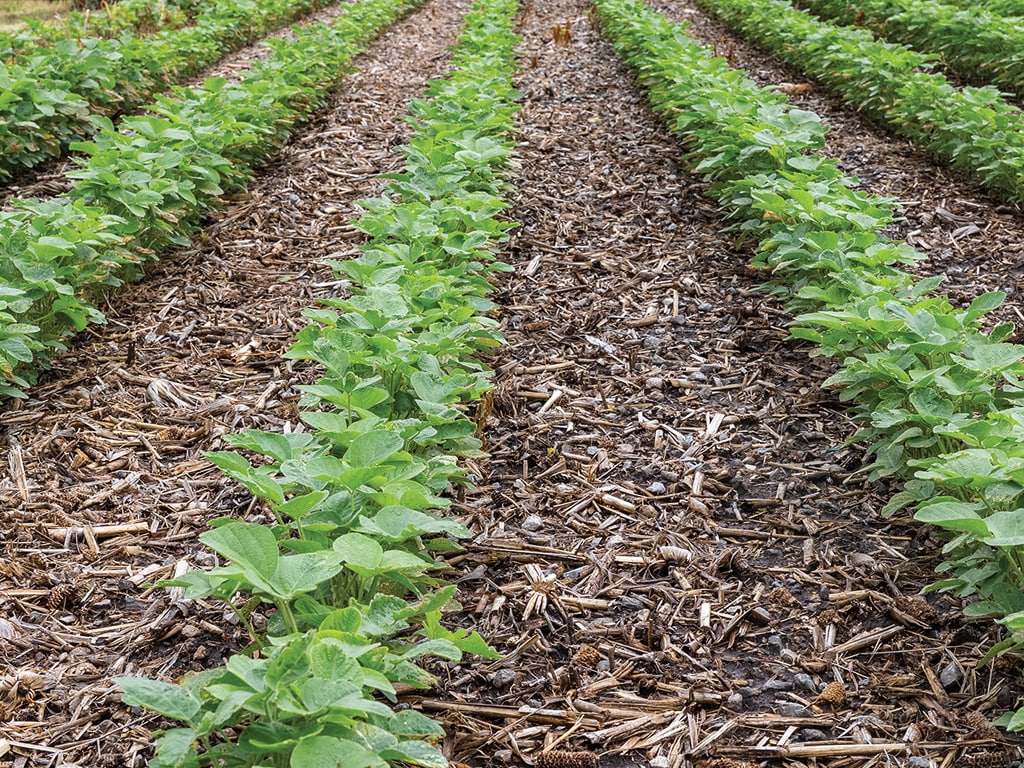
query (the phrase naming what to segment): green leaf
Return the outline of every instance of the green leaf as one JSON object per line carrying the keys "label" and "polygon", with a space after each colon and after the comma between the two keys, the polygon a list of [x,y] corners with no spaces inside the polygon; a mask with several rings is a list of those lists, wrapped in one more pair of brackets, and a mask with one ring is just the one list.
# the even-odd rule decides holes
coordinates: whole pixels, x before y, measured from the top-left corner
{"label": "green leaf", "polygon": [[362,616],[358,609],[353,606],[349,606],[342,609],[337,609],[326,616],[320,626],[320,630],[328,630],[342,632],[359,632],[362,621]]}
{"label": "green leaf", "polygon": [[283,504],[277,506],[276,511],[282,515],[295,520],[300,518],[314,510],[329,494],[324,491],[315,491],[299,496],[293,497]]}
{"label": "green leaf", "polygon": [[315,736],[302,740],[295,748],[290,759],[289,768],[382,768],[387,765],[378,755],[353,741],[327,736]]}
{"label": "green leaf", "polygon": [[251,465],[246,459],[239,454],[230,451],[204,452],[205,457],[229,476],[241,483],[254,494],[274,504],[281,504],[285,501],[283,491],[279,483]]}
{"label": "green leaf", "polygon": [[967,310],[968,319],[975,319],[986,313],[990,312],[997,308],[1005,301],[1006,294],[998,291],[985,293],[974,299]]}
{"label": "green leaf", "polygon": [[918,413],[931,420],[947,420],[953,415],[953,403],[939,396],[933,389],[918,389],[911,392],[908,399]]}
{"label": "green leaf", "polygon": [[264,752],[274,754],[288,753],[297,743],[299,738],[303,734],[303,730],[291,724],[267,719],[262,719],[254,722],[241,733],[239,739],[239,745],[245,750],[256,753]]}
{"label": "green leaf", "polygon": [[361,530],[372,535],[379,536],[396,542],[431,533],[446,533],[460,537],[468,537],[468,531],[464,526],[449,518],[439,517],[398,505],[390,505],[380,509],[372,518],[361,518],[360,523]]}
{"label": "green leaf", "polygon": [[926,504],[919,508],[914,517],[919,521],[929,523],[952,530],[969,532],[980,538],[985,537],[989,531],[986,521],[978,515],[978,511],[984,509],[983,504],[975,504],[954,500],[947,497],[939,497],[939,499]]}
{"label": "green leaf", "polygon": [[404,740],[385,752],[386,757],[426,768],[448,768],[448,762],[437,748],[423,741],[415,740]]}
{"label": "green leaf", "polygon": [[268,666],[265,678],[267,685],[271,688],[279,691],[288,684],[309,675],[310,665],[307,655],[308,639],[299,635],[292,635],[290,643],[282,647],[271,660]]}
{"label": "green leaf", "polygon": [[197,717],[201,708],[201,702],[190,693],[179,686],[160,681],[137,677],[118,677],[113,680],[123,689],[122,701],[126,704],[134,706],[141,706],[170,718],[182,721],[194,726],[198,724]]}
{"label": "green leaf", "polygon": [[1024,546],[1024,509],[998,511],[985,518],[985,522],[991,535],[984,539],[985,544],[995,547],[1019,547]]}
{"label": "green leaf", "polygon": [[994,722],[993,725],[1004,727],[1009,731],[1014,732],[1024,730],[1024,707],[1015,711],[1006,713]]}
{"label": "green leaf", "polygon": [[266,660],[257,660],[243,654],[235,654],[230,657],[226,663],[227,669],[241,680],[254,691],[261,692],[266,690],[265,676],[267,664]]}
{"label": "green leaf", "polygon": [[345,652],[344,644],[330,637],[319,640],[310,649],[310,666],[312,674],[317,677],[332,680],[341,680],[361,685],[361,668],[358,661]]}
{"label": "green leaf", "polygon": [[[342,679],[327,679],[315,677],[302,682],[300,692],[303,703],[312,711],[323,709],[334,706],[346,706],[350,703],[352,698],[361,699],[361,685]],[[386,712],[390,715],[391,711],[385,707]],[[370,711],[368,707],[365,711]]]}
{"label": "green leaf", "polygon": [[273,533],[266,527],[256,524],[244,522],[233,522],[200,534],[200,540],[219,554],[242,568],[247,575],[256,574],[261,578],[261,586],[267,585],[277,569],[279,557],[278,543]]}
{"label": "green leaf", "polygon": [[465,653],[472,653],[482,657],[496,659],[501,655],[489,647],[484,639],[475,631],[471,633],[464,629],[449,630],[440,624],[441,611],[431,611],[424,616],[424,631],[427,636],[434,639],[444,639],[453,644]]}
{"label": "green leaf", "polygon": [[353,468],[371,467],[387,459],[404,447],[404,441],[399,435],[387,430],[375,430],[361,434],[355,438],[349,446],[345,454],[345,459]]}
{"label": "green leaf", "polygon": [[156,755],[148,764],[148,768],[196,768],[200,765],[194,744],[197,738],[196,730],[189,728],[173,728],[165,731],[156,742]]}
{"label": "green leaf", "polygon": [[446,733],[439,723],[416,710],[410,709],[396,713],[387,728],[396,735],[431,737],[443,737]]}
{"label": "green leaf", "polygon": [[358,567],[370,571],[376,570],[380,565],[383,558],[383,550],[380,544],[370,537],[357,533],[350,533],[341,536],[336,539],[333,545],[334,550],[340,554],[346,564]]}
{"label": "green leaf", "polygon": [[967,359],[959,358],[966,368],[978,371],[999,371],[1019,364],[1024,353],[1024,346],[1008,343],[992,343],[975,346],[971,351],[973,359]]}
{"label": "green leaf", "polygon": [[300,594],[310,592],[322,583],[334,577],[343,567],[340,555],[331,551],[323,551],[287,555],[279,558],[277,568],[269,583],[275,596],[282,599],[291,599]]}
{"label": "green leaf", "polygon": [[446,639],[431,639],[416,644],[399,656],[404,660],[409,660],[427,655],[437,656],[456,663],[461,660],[462,653],[456,644]]}

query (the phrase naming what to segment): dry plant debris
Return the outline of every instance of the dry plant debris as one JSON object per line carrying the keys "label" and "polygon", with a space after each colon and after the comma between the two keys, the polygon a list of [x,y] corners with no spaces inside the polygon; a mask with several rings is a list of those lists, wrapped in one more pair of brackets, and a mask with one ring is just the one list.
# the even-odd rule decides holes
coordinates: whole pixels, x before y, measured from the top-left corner
{"label": "dry plant debris", "polygon": [[[986,718],[1014,704],[1023,690],[1019,672],[1006,663],[977,670],[989,627],[963,621],[954,600],[917,593],[931,578],[937,544],[927,531],[876,515],[888,489],[863,484],[841,406],[819,386],[829,371],[786,338],[786,317],[765,296],[699,182],[686,172],[685,151],[644,107],[640,94],[577,0],[523,4],[521,164],[510,217],[520,223],[505,254],[518,270],[496,293],[509,343],[492,362],[498,372],[495,393],[478,415],[492,456],[469,467],[480,487],[457,501],[456,512],[479,533],[465,552],[452,558],[465,611],[457,618],[488,636],[505,658],[442,670],[443,687],[411,702],[446,719],[448,754],[459,763],[557,768],[935,765],[1004,766],[1022,757],[1021,742],[988,728]],[[120,708],[109,677],[134,671],[173,676],[212,664],[243,640],[224,616],[147,584],[209,560],[194,538],[215,515],[261,515],[243,491],[225,482],[199,455],[227,432],[249,427],[289,429],[297,419],[291,386],[310,375],[280,357],[314,298],[343,289],[321,262],[352,251],[354,200],[372,194],[408,127],[397,118],[426,80],[441,73],[464,3],[433,2],[375,44],[337,98],[192,248],[154,268],[149,280],[113,297],[107,327],[91,330],[25,402],[4,405],[0,582],[0,751],[9,765],[142,766],[153,722]],[[687,19],[723,55],[828,118],[831,151],[870,188],[901,199],[908,219],[893,229],[936,257],[920,268],[950,272],[955,296],[997,286],[1011,293],[1010,320],[1019,312],[1015,263],[1024,248],[1023,220],[901,143],[891,139],[711,21],[684,0],[660,0],[661,9]]]}
{"label": "dry plant debris", "polygon": [[0,690],[2,733],[19,765],[144,766],[154,719],[141,718],[122,707],[110,678],[118,674],[177,675],[213,664],[245,641],[235,623],[201,605],[183,602],[178,591],[146,588],[149,584],[210,560],[195,538],[212,516],[247,513],[252,503],[241,489],[226,484],[199,452],[221,446],[219,436],[248,426],[279,430],[296,423],[294,384],[305,381],[303,370],[280,357],[302,324],[301,310],[342,288],[323,262],[347,254],[357,234],[349,225],[358,199],[377,193],[378,174],[392,170],[400,160],[389,149],[408,135],[404,106],[430,78],[442,75],[466,3],[430,3],[387,33],[361,58],[331,106],[300,132],[243,197],[236,200],[193,247],[155,265],[147,280],[112,297],[106,327],[90,330],[23,403],[5,403],[2,438],[7,456],[0,479],[0,654],[11,674]]}
{"label": "dry plant debris", "polygon": [[[883,765],[914,758],[939,766],[980,754],[1018,755],[1019,745],[961,719],[1012,705],[1021,682],[1006,664],[980,672],[972,667],[985,631],[958,618],[958,607],[948,598],[916,595],[931,577],[928,532],[876,516],[887,490],[852,476],[862,458],[842,443],[851,430],[838,403],[819,389],[828,369],[784,338],[787,318],[756,290],[759,281],[696,180],[686,173],[685,151],[659,126],[595,29],[585,5],[568,1],[529,6],[522,19],[522,163],[512,218],[521,223],[507,252],[518,271],[499,293],[509,344],[493,362],[499,373],[487,434],[492,458],[476,467],[483,483],[462,509],[481,534],[455,564],[462,572],[466,620],[494,640],[506,661],[453,672],[448,698],[424,703],[448,713],[458,760],[528,761],[553,750],[586,749],[599,753],[600,764],[703,765]],[[917,198],[950,193],[940,172],[916,154],[882,170],[931,183]],[[716,28],[705,40],[739,63],[749,51]],[[1018,227],[966,184],[963,195],[1003,226]],[[773,81],[799,100],[818,95],[789,72]],[[875,138],[852,132],[836,140],[871,145]],[[571,18],[571,44],[551,34]],[[577,662],[584,648],[601,660],[585,668]]]}

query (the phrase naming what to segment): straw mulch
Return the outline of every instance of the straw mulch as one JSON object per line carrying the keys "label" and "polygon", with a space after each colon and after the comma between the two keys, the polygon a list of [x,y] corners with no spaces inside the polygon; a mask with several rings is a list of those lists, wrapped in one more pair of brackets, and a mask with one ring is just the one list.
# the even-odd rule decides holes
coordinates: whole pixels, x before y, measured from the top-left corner
{"label": "straw mulch", "polygon": [[0,714],[0,765],[142,766],[149,753],[150,731],[159,721],[122,708],[111,678],[122,673],[172,677],[216,664],[246,643],[235,623],[220,610],[184,603],[175,592],[145,586],[187,568],[212,564],[195,539],[211,517],[252,512],[253,502],[202,459],[201,451],[224,447],[220,435],[251,427],[276,430],[298,423],[292,386],[313,376],[281,357],[302,322],[301,311],[342,287],[323,262],[350,254],[357,236],[349,221],[356,215],[355,200],[378,193],[378,174],[394,170],[401,160],[390,149],[405,139],[410,127],[400,119],[409,99],[419,94],[428,79],[442,75],[466,2],[432,3],[396,26],[359,59],[334,103],[298,134],[245,195],[234,201],[192,248],[161,261],[142,284],[126,288],[109,301],[107,326],[88,330],[24,402],[5,403],[0,441],[6,454],[0,470]]}
{"label": "straw mulch", "polygon": [[[1019,743],[987,727],[986,719],[1015,705],[1022,681],[1012,662],[976,670],[975,663],[995,636],[987,623],[965,623],[954,600],[917,594],[934,576],[939,541],[907,520],[884,520],[877,514],[890,492],[855,475],[863,456],[843,444],[853,429],[833,396],[820,390],[829,366],[785,338],[787,317],[756,288],[764,277],[751,272],[696,178],[686,173],[684,151],[651,114],[579,1],[532,3],[522,22],[522,163],[511,217],[521,223],[507,252],[518,271],[499,294],[509,344],[493,362],[499,373],[488,433],[492,460],[476,467],[482,487],[462,508],[480,534],[458,562],[466,621],[482,629],[506,659],[452,672],[445,696],[423,702],[453,724],[452,751],[464,761],[533,762],[545,768],[646,763],[653,766],[1001,766],[1020,756]],[[942,198],[948,210],[970,210],[989,230],[1024,243],[1021,227],[915,153],[895,172],[890,159],[903,145],[857,127],[855,116],[844,115],[852,134],[833,137],[833,152],[854,142],[893,194],[897,178],[912,180],[919,209]],[[962,232],[951,246],[940,231],[920,236],[948,248],[984,248]],[[735,58],[758,69],[762,59],[740,59],[739,42],[729,41]]]}

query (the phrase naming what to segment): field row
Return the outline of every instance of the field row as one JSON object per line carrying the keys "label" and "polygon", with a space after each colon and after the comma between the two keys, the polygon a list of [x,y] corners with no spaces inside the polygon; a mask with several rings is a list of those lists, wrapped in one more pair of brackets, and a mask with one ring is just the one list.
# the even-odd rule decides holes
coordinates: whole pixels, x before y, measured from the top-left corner
{"label": "field row", "polygon": [[73,11],[59,19],[31,20],[14,31],[0,33],[0,57],[9,64],[21,57],[34,54],[65,41],[81,41],[87,38],[109,38],[127,32],[145,34],[184,26],[199,8],[193,3],[186,4],[168,0],[157,2],[146,0],[119,0],[98,11]]}
{"label": "field row", "polygon": [[[880,233],[893,218],[893,202],[857,191],[833,160],[816,153],[824,144],[824,128],[816,114],[788,106],[775,90],[761,88],[636,0],[608,0],[597,3],[607,28],[648,89],[656,108],[673,116],[671,124],[693,150],[699,170],[713,181],[712,191],[741,232],[760,243],[754,265],[770,271],[775,291],[796,314],[791,334],[818,344],[822,352],[842,365],[825,384],[837,388],[863,427],[853,439],[868,443],[870,477],[904,480],[904,488],[884,509],[887,515],[913,505],[917,520],[949,529],[954,537],[945,547],[944,579],[931,587],[978,599],[966,606],[970,616],[989,616],[1006,628],[1006,638],[987,653],[986,661],[1024,646],[1024,454],[1020,447],[1024,438],[1024,346],[1008,342],[1014,327],[1002,323],[984,332],[985,316],[1006,298],[999,291],[982,295],[963,309],[936,292],[943,278],[916,279],[900,268],[925,257],[905,244],[890,241]],[[852,87],[849,72],[862,66],[868,79],[877,71],[878,56],[851,62],[842,55],[851,37],[861,37],[863,51],[893,51],[866,40],[862,33],[832,30],[773,0],[705,0],[710,8],[793,61],[814,61],[814,74],[880,114],[896,107],[882,87],[873,92]],[[1000,719],[1013,730],[1024,728],[1024,709]],[[929,125],[937,135],[951,124],[937,120]]]}
{"label": "field row", "polygon": [[[513,123],[513,1],[475,5],[454,57],[452,73],[410,106],[418,132],[402,151],[407,165],[356,224],[369,237],[358,259],[332,265],[354,294],[313,309],[288,358],[318,363],[324,374],[302,388],[301,416],[309,431],[235,435],[228,441],[259,460],[232,451],[207,454],[211,462],[262,500],[275,517],[271,525],[219,519],[200,539],[228,564],[171,581],[193,598],[215,598],[237,613],[262,653],[234,655],[222,666],[177,685],[121,677],[126,700],[185,723],[161,738],[155,768],[214,764],[314,766],[356,763],[375,768],[394,762],[439,768],[447,764],[434,744],[444,733],[417,711],[393,709],[396,685],[427,686],[421,659],[491,653],[479,634],[444,629],[439,620],[455,589],[437,577],[435,556],[468,531],[440,514],[445,489],[466,482],[458,458],[480,456],[479,424],[466,414],[490,389],[490,371],[475,357],[502,343],[486,294],[502,266],[493,255],[511,225],[502,219]],[[880,234],[896,215],[891,201],[858,191],[834,160],[821,155],[826,130],[815,113],[789,107],[781,95],[758,87],[638,0],[597,0],[601,22],[710,181],[712,193],[739,231],[759,244],[755,265],[771,273],[774,290],[797,315],[792,330],[842,365],[829,382],[853,405],[872,459],[871,477],[907,481],[886,512],[914,505],[917,519],[954,531],[940,588],[974,598],[971,614],[991,616],[1009,630],[990,658],[1024,646],[1024,411],[1024,347],[1009,342],[1009,325],[982,330],[1003,295],[985,293],[964,309],[938,294],[939,278],[917,280],[904,270],[923,255]],[[66,199],[16,202],[0,223],[0,394],[19,397],[70,332],[102,320],[98,300],[155,255],[188,242],[226,193],[241,189],[256,167],[323,98],[358,50],[417,0],[362,0],[331,24],[304,27],[235,85],[217,79],[158,100],[143,117],[85,119],[96,136],[70,146],[85,155]],[[991,89],[957,89],[922,68],[928,57],[819,22],[775,0],[703,0],[726,19],[827,83],[859,106],[1016,201],[1024,200],[1024,139],[1019,112]],[[264,3],[249,36],[303,10]],[[238,29],[237,4],[209,5],[224,27]],[[248,619],[257,605],[273,610],[268,636]],[[1024,728],[1023,710],[1002,719],[1012,729]],[[253,598],[243,611],[231,601],[239,593]]]}
{"label": "field row", "polygon": [[984,7],[972,6],[965,8],[922,0],[859,0],[856,4],[835,0],[805,0],[799,4],[801,8],[842,24],[865,26],[890,41],[911,46],[925,53],[936,55],[941,63],[967,82],[995,85],[1019,97],[1024,95],[1024,26]]}
{"label": "field row", "polygon": [[448,765],[434,743],[445,731],[415,709],[392,710],[375,696],[397,703],[395,686],[428,687],[435,681],[418,663],[429,656],[458,662],[464,651],[494,657],[478,634],[444,629],[440,615],[456,591],[434,574],[441,566],[432,552],[447,550],[442,534],[457,538],[470,535],[462,525],[430,512],[450,503],[436,495],[465,478],[456,458],[480,455],[475,423],[462,410],[489,389],[489,373],[473,356],[500,344],[488,303],[489,276],[500,269],[492,251],[508,225],[496,219],[504,207],[498,173],[506,169],[514,107],[512,96],[514,0],[480,3],[468,14],[447,79],[430,84],[425,99],[410,106],[416,134],[403,150],[407,164],[381,197],[367,202],[358,226],[369,236],[359,258],[334,265],[354,285],[352,298],[327,300],[306,314],[312,322],[299,335],[287,356],[319,363],[323,374],[316,384],[304,386],[302,419],[314,431],[285,434],[251,431],[228,441],[264,457],[258,468],[236,451],[207,454],[211,461],[265,502],[274,513],[273,525],[226,520],[199,538],[228,562],[228,566],[193,572],[167,585],[186,587],[186,597],[221,599],[230,609],[239,591],[276,610],[266,637],[248,627],[260,654],[233,655],[223,667],[193,677],[180,687],[138,678],[121,678],[126,700],[184,722],[186,728],[169,730],[158,742],[159,765],[230,762],[302,768],[344,764],[380,768],[396,762],[434,768]]}
{"label": "field row", "polygon": [[[324,84],[336,81],[339,73],[330,65],[340,50],[351,56],[353,33],[346,27],[360,22],[365,4],[348,5],[349,15],[329,27],[315,25],[299,29],[294,40],[272,42],[273,54],[236,84],[214,79],[195,89],[181,89],[151,105],[149,115],[124,118],[117,127],[108,119],[96,119],[94,139],[73,146],[87,157],[69,176],[75,180],[67,196],[51,200],[13,200],[13,211],[0,213],[0,229],[3,239],[0,278],[0,393],[15,396],[35,377],[39,365],[62,348],[65,335],[103,318],[96,305],[104,290],[138,275],[138,265],[171,246],[186,244],[207,211],[219,204],[223,195],[242,186],[256,163],[270,154],[298,119],[322,101]],[[274,4],[264,4],[264,14],[274,13]],[[298,7],[288,2],[289,14]]]}
{"label": "field row", "polygon": [[194,23],[146,35],[126,32],[111,38],[88,38],[39,43],[22,51],[15,61],[0,65],[0,81],[3,85],[3,95],[0,99],[0,176],[10,176],[14,172],[63,155],[71,143],[90,137],[104,125],[104,119],[140,107],[155,94],[202,70],[225,54],[317,8],[318,0],[271,0],[255,3],[244,0],[212,0],[198,8]]}

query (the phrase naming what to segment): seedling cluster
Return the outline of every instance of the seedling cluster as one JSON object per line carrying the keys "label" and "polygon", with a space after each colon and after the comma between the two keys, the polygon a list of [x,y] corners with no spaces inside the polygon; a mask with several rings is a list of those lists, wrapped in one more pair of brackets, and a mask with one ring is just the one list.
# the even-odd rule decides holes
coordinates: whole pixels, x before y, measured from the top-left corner
{"label": "seedling cluster", "polygon": [[1019,109],[1008,102],[994,86],[955,88],[943,75],[929,71],[929,66],[938,56],[875,39],[866,29],[831,25],[795,8],[784,0],[700,0],[701,4],[725,22],[832,89],[846,101],[920,145],[947,163],[972,175],[991,190],[1013,201],[1024,201],[1024,119]]}
{"label": "seedling cluster", "polygon": [[803,0],[799,7],[838,23],[865,26],[890,41],[940,55],[940,61],[959,77],[974,83],[995,85],[1017,95],[1024,93],[1024,26],[983,6],[971,5],[965,8],[922,0],[865,0],[854,5],[840,0]]}

